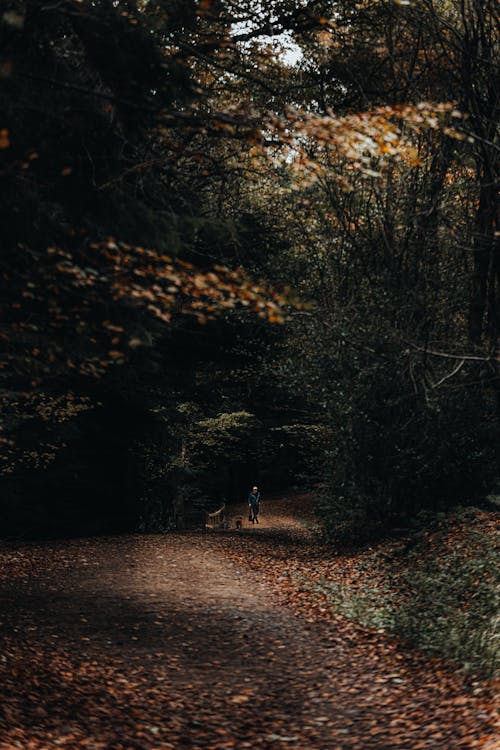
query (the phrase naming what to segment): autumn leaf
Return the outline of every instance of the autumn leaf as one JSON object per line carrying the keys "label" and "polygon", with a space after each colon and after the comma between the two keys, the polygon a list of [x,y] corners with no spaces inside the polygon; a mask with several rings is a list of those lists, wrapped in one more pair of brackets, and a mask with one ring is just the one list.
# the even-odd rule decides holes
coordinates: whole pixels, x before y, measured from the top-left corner
{"label": "autumn leaf", "polygon": [[6,128],[2,128],[4,129],[0,129],[0,149],[5,149],[10,147],[10,143],[9,132]]}

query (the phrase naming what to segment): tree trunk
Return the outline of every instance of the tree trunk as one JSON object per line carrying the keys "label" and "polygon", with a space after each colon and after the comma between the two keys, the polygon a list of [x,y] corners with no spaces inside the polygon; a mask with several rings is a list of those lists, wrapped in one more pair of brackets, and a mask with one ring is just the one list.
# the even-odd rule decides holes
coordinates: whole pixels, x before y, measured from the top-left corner
{"label": "tree trunk", "polygon": [[483,182],[480,191],[473,244],[474,265],[469,313],[469,338],[473,344],[479,345],[486,331],[491,347],[496,347],[498,342],[499,324],[499,283],[500,265],[498,237],[495,236],[498,223],[498,207],[494,184]]}

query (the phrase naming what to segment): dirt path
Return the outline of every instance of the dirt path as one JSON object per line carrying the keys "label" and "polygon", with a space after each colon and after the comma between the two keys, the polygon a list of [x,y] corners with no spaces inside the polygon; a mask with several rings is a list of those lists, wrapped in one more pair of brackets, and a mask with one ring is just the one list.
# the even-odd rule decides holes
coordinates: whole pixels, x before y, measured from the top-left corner
{"label": "dirt path", "polygon": [[[415,655],[400,653],[382,637],[361,631],[345,622],[342,629],[308,621],[280,603],[261,575],[228,559],[228,548],[249,543],[249,529],[223,536],[195,534],[82,540],[0,549],[3,644],[0,657],[0,750],[40,750],[88,748],[99,750],[202,748],[221,750],[228,748],[291,748],[326,750],[454,748],[493,747],[490,706],[484,698],[469,695],[459,679],[430,662],[424,671]],[[280,533],[269,514],[253,538]],[[299,532],[296,520],[284,533]]]}

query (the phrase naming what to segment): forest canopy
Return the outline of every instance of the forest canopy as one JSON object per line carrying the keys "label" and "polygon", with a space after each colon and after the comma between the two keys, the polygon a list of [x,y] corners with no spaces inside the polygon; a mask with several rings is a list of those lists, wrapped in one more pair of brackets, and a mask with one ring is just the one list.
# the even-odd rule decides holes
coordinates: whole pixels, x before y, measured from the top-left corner
{"label": "forest canopy", "polygon": [[405,524],[420,514],[484,498],[498,477],[500,276],[498,185],[500,158],[499,121],[500,21],[495,0],[344,0],[326,2],[234,0],[4,0],[0,14],[0,148],[2,252],[1,389],[2,534],[26,535],[182,528],[199,523],[202,511],[236,499],[256,480],[268,490],[290,486],[314,487],[331,536],[339,542],[373,535],[390,526]]}

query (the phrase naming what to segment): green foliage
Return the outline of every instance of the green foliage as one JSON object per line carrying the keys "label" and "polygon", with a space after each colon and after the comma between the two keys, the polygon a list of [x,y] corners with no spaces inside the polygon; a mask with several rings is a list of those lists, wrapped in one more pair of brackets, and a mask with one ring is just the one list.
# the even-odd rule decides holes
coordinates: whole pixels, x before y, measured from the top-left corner
{"label": "green foliage", "polygon": [[425,556],[414,551],[409,555],[407,572],[401,583],[408,592],[405,602],[393,610],[393,629],[404,638],[430,651],[448,656],[469,671],[477,671],[490,678],[497,676],[500,671],[500,624],[499,619],[500,595],[499,558],[494,549],[483,547],[480,555],[466,560],[460,552],[452,553],[440,560]]}
{"label": "green foliage", "polygon": [[238,443],[245,439],[254,427],[254,415],[244,411],[218,414],[216,417],[206,418],[194,423],[193,427],[193,431],[196,436],[201,448],[206,450],[213,454],[215,452],[223,456],[227,456],[230,446]]}

